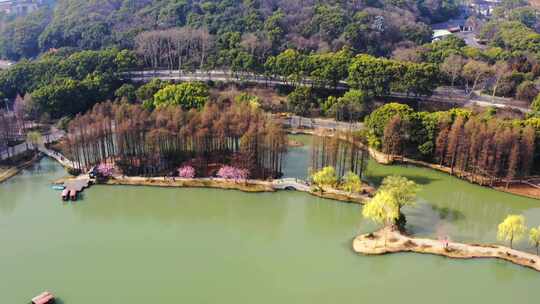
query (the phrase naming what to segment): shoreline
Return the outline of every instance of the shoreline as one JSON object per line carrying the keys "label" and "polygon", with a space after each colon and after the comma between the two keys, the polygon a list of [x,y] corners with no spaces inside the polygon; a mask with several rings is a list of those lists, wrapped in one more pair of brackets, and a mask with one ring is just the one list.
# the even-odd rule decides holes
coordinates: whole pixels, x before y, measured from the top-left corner
{"label": "shoreline", "polygon": [[20,164],[13,166],[6,166],[4,171],[0,172],[0,183],[3,183],[19,174],[21,171],[31,166],[32,165],[41,158],[40,154],[39,153],[35,155],[29,160]]}
{"label": "shoreline", "polygon": [[[395,164],[410,165],[418,167],[426,168],[447,174],[451,176],[475,185],[486,188],[505,193],[533,199],[540,200],[540,197],[517,191],[513,191],[511,187],[490,186],[489,184],[482,184],[476,181],[468,175],[458,176],[459,171],[455,170],[453,175],[451,168],[418,160],[416,160],[404,157],[395,157],[373,149],[369,147],[368,150],[371,158],[379,164],[384,165],[393,165]],[[530,188],[535,188],[522,183],[516,184],[518,185],[526,186]],[[481,179],[485,177],[477,177]]]}
{"label": "shoreline", "polygon": [[453,242],[448,242],[447,247],[441,241],[432,239],[411,237],[387,227],[372,233],[359,235],[354,238],[352,244],[353,251],[359,254],[376,256],[388,254],[409,252],[442,256],[454,259],[487,259],[487,258],[504,260],[514,264],[532,269],[540,272],[540,257],[536,255],[503,246],[491,244],[473,244]]}
{"label": "shoreline", "polygon": [[[205,188],[242,191],[248,193],[253,193],[274,192],[287,190],[306,193],[318,197],[348,203],[364,205],[370,198],[369,194],[374,191],[370,188],[366,188],[366,194],[356,194],[334,189],[326,189],[322,192],[313,190],[301,180],[293,179],[280,179],[272,181],[256,180],[237,181],[218,178],[197,178],[189,179],[177,178],[173,179],[168,177],[124,177],[116,176],[104,182],[97,182],[96,185],[106,185],[113,186],[117,185],[130,186],[142,186],[180,188]],[[53,182],[53,184],[61,184],[68,180],[75,179],[78,177],[71,178],[62,178]]]}
{"label": "shoreline", "polygon": [[298,180],[296,182],[286,179],[270,181],[257,180],[237,181],[218,178],[199,178],[187,179],[175,178],[175,179],[159,177],[115,177],[104,183],[97,184],[112,185],[139,186],[170,187],[187,188],[208,188],[228,190],[236,190],[248,193],[276,192],[278,191],[287,190],[305,193],[322,198],[334,200],[342,202],[359,204],[364,205],[369,199],[369,195],[354,194],[334,189],[325,189],[325,192],[312,191],[310,187]]}
{"label": "shoreline", "polygon": [[[443,248],[443,242],[432,239],[411,237],[388,228],[384,228],[375,232],[356,236],[353,240],[352,247],[356,253],[366,255],[382,255],[386,254],[410,252],[443,256],[454,259],[467,259],[492,258],[505,260],[514,264],[529,268],[540,272],[540,257],[529,253],[498,245],[484,244],[470,244],[454,242],[450,242],[447,248]],[[326,189],[322,192],[314,191],[302,181],[295,179],[287,179],[270,181],[256,180],[237,181],[218,178],[197,178],[189,179],[162,177],[125,177],[117,176],[97,185],[105,185],[142,186],[180,188],[207,188],[227,190],[235,190],[250,193],[270,193],[285,190],[289,190],[306,193],[314,196],[340,202],[364,205],[371,197],[366,194],[352,194],[333,189]],[[62,178],[53,183],[61,183],[73,178]]]}

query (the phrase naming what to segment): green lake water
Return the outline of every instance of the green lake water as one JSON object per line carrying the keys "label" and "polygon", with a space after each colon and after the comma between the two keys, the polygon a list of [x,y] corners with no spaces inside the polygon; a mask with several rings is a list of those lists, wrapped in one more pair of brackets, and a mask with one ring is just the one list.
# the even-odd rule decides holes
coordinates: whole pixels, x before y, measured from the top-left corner
{"label": "green lake water", "polygon": [[[53,291],[63,303],[349,303],[538,303],[539,273],[503,261],[491,260],[458,261],[430,255],[402,254],[374,257],[358,256],[351,251],[351,241],[356,234],[374,229],[374,225],[362,219],[360,206],[321,199],[300,193],[284,192],[257,194],[208,189],[170,189],[145,187],[95,186],[85,191],[83,200],[66,204],[60,201],[58,192],[50,189],[50,181],[64,175],[63,169],[47,158],[0,186],[0,303],[27,303],[30,298],[44,290]],[[441,173],[421,168],[396,166],[383,167],[370,162],[367,177],[374,184],[387,174],[400,174],[416,180],[422,187],[417,206],[406,210],[409,229],[419,235],[434,237],[445,234],[458,241],[495,241],[497,224],[509,213],[525,214],[529,225],[540,225],[540,201],[518,197],[475,186]],[[290,149],[286,176],[305,177],[309,146]],[[522,241],[521,249],[533,250]],[[296,137],[308,143],[309,137]]]}

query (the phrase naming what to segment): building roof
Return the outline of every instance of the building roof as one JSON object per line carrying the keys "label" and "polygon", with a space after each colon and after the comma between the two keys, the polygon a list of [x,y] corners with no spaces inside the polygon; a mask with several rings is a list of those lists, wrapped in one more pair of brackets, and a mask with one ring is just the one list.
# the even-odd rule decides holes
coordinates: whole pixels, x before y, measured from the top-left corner
{"label": "building roof", "polygon": [[452,34],[451,32],[445,29],[441,29],[439,30],[435,30],[434,29],[432,38],[435,39],[444,37]]}

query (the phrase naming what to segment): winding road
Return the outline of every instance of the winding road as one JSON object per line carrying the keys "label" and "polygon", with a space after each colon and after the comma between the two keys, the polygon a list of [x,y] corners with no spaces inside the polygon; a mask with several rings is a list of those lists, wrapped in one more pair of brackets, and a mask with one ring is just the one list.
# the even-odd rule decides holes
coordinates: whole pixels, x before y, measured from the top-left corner
{"label": "winding road", "polygon": [[[190,71],[166,70],[157,70],[155,71],[137,71],[125,73],[125,77],[135,82],[147,82],[153,79],[157,79],[176,82],[185,81],[217,81],[237,83],[248,83],[272,86],[289,86],[293,84],[282,77],[269,77],[264,75],[242,72],[234,72],[227,70],[216,70],[204,71],[200,70]],[[492,107],[504,109],[509,109],[525,113],[529,113],[528,105],[524,102],[509,98],[493,97],[484,95],[478,92],[470,94],[460,89],[454,89],[447,87],[440,87],[435,90],[431,96],[414,96],[403,93],[394,92],[387,96],[381,97],[388,98],[415,100],[423,102],[439,102],[461,107],[468,106]],[[335,89],[342,90],[347,90],[349,87],[346,81],[341,81]],[[300,85],[309,86],[317,86],[317,83],[309,79],[305,79]]]}

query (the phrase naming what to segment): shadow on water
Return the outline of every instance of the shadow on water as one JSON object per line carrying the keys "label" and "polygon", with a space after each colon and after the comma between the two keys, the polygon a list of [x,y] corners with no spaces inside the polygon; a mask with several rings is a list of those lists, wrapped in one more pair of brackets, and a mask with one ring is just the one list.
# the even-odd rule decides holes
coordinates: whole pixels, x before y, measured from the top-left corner
{"label": "shadow on water", "polygon": [[434,211],[438,213],[439,217],[440,220],[444,220],[448,222],[453,222],[465,219],[465,217],[464,213],[456,209],[451,208],[447,207],[443,207],[435,205],[430,205],[433,210]]}
{"label": "shadow on water", "polygon": [[[431,183],[440,180],[437,178],[433,178],[425,176],[412,175],[402,174],[395,174],[406,178],[415,182],[420,185],[427,185]],[[379,186],[382,182],[383,179],[389,175],[387,174],[372,174],[371,172],[367,172],[366,177],[366,179],[370,182],[375,184],[375,186]]]}
{"label": "shadow on water", "polygon": [[442,233],[447,233],[449,225],[453,225],[455,222],[464,220],[466,217],[464,213],[455,209],[447,207],[442,207],[425,203],[421,203],[413,208],[407,208],[405,211],[407,222],[407,229],[414,234],[431,235],[438,235]]}

